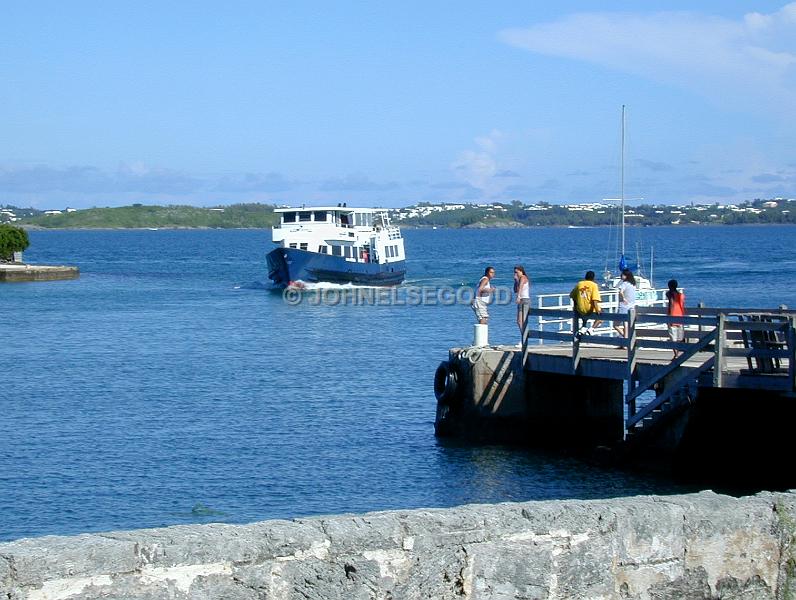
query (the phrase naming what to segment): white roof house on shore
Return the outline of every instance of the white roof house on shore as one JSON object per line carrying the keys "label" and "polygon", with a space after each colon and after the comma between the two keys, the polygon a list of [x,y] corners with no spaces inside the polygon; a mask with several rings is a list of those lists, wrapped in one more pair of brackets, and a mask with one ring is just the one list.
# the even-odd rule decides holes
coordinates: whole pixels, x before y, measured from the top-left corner
{"label": "white roof house on shore", "polygon": [[13,222],[19,219],[12,210],[8,209],[0,209],[0,222]]}

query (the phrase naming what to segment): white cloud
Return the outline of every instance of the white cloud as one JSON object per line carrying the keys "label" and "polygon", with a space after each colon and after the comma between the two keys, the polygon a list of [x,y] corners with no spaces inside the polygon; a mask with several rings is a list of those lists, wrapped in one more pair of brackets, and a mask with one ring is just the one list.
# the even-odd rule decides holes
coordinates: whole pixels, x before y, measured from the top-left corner
{"label": "white cloud", "polygon": [[129,192],[175,194],[189,194],[202,188],[202,183],[199,179],[176,171],[165,169],[148,168],[141,164],[130,165],[122,163],[116,172],[107,172],[95,167],[82,165],[59,168],[42,165],[15,167],[0,166],[0,192],[17,193],[36,193],[63,192],[93,194],[124,193]]}
{"label": "white cloud", "polygon": [[229,193],[241,193],[262,192],[267,193],[282,192],[290,190],[295,187],[295,183],[288,180],[279,173],[271,172],[266,174],[251,173],[235,176],[227,176],[218,181],[213,188],[214,191]]}
{"label": "white cloud", "polygon": [[499,171],[496,158],[499,142],[504,137],[500,131],[494,130],[486,136],[477,137],[474,141],[479,150],[468,150],[461,152],[452,166],[459,177],[463,179],[471,186],[485,192],[489,192],[493,186],[495,177]]}
{"label": "white cloud", "polygon": [[692,90],[723,106],[731,105],[747,109],[776,110],[783,116],[793,116],[795,109],[792,95],[796,88],[796,1],[771,14],[750,13],[736,20],[690,12],[665,12],[646,14],[620,13],[582,13],[570,15],[558,21],[502,31],[499,35],[505,43],[537,53],[591,62],[605,67]]}
{"label": "white cloud", "polygon": [[327,180],[322,183],[319,188],[321,191],[342,192],[355,192],[359,191],[368,192],[394,190],[401,186],[395,182],[384,182],[386,183],[375,182],[366,176],[361,174],[351,174],[343,178],[336,177]]}

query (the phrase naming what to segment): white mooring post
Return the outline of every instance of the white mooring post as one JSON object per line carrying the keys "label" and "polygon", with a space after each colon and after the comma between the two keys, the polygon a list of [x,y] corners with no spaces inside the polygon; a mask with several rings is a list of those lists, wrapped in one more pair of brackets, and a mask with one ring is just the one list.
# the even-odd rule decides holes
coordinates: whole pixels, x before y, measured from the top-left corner
{"label": "white mooring post", "polygon": [[474,337],[473,346],[479,347],[488,345],[488,324],[474,324]]}

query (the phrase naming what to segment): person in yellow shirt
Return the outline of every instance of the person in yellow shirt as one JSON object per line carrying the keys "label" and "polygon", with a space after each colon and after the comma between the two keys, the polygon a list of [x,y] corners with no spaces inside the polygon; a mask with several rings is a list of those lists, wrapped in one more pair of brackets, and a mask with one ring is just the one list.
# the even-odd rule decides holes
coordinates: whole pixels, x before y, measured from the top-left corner
{"label": "person in yellow shirt", "polygon": [[[595,317],[601,313],[601,297],[598,285],[594,282],[595,274],[593,271],[587,271],[583,280],[579,281],[570,293],[570,297],[573,302],[574,309],[580,318],[578,324],[582,318],[582,326],[577,329],[575,335],[579,338],[583,335],[593,335],[593,328],[597,328],[603,322]],[[592,326],[588,328],[588,322],[592,318],[596,318]]]}

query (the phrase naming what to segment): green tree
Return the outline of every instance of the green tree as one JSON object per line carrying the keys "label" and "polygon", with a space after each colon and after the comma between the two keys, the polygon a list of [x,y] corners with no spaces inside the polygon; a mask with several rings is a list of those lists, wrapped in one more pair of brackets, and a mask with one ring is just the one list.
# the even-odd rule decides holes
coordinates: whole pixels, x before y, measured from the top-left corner
{"label": "green tree", "polygon": [[20,252],[25,250],[29,245],[29,239],[27,233],[24,229],[6,224],[0,224],[0,260],[7,261],[12,261],[14,252]]}

